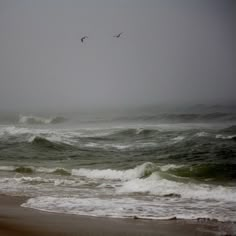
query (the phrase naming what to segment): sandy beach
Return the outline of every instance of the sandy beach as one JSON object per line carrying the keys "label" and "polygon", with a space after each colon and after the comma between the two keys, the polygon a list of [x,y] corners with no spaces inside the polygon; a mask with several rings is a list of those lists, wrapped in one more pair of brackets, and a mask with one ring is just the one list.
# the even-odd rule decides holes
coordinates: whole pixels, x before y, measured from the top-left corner
{"label": "sandy beach", "polygon": [[232,230],[233,225],[231,224],[216,222],[176,220],[168,220],[164,221],[132,219],[117,219],[81,216],[49,213],[21,207],[20,205],[28,199],[21,197],[12,197],[1,195],[0,198],[0,236],[15,236],[22,235],[26,236],[49,235],[65,235],[69,236],[82,235],[129,235],[133,236],[135,235],[139,236],[144,235],[144,236],[155,235],[165,236],[166,235],[185,236],[197,235],[201,236],[210,235],[233,235]]}

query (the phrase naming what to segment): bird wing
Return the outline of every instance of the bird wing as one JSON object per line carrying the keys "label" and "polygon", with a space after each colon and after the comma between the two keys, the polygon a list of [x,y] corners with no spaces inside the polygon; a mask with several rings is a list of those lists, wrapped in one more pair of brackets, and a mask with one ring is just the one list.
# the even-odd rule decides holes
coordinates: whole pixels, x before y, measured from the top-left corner
{"label": "bird wing", "polygon": [[81,42],[83,43],[84,39],[88,38],[88,36],[85,36],[81,38]]}
{"label": "bird wing", "polygon": [[113,36],[114,37],[119,38],[121,35],[122,34],[124,33],[122,32],[118,34]]}

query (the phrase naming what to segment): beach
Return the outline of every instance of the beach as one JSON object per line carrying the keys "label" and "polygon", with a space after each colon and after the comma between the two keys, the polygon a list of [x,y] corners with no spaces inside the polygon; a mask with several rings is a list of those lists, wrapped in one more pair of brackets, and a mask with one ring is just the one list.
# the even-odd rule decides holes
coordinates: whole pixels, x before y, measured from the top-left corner
{"label": "beach", "polygon": [[178,236],[185,236],[197,235],[201,236],[210,235],[232,235],[233,225],[229,223],[223,223],[210,221],[173,220],[152,220],[130,219],[122,219],[95,217],[80,216],[76,215],[50,213],[22,207],[20,205],[27,200],[25,197],[16,197],[1,195],[0,198],[0,236],[35,236],[42,235],[46,236],[63,235],[71,236],[80,235],[109,235],[113,236],[117,235],[143,236],[156,235],[169,236],[173,235]]}

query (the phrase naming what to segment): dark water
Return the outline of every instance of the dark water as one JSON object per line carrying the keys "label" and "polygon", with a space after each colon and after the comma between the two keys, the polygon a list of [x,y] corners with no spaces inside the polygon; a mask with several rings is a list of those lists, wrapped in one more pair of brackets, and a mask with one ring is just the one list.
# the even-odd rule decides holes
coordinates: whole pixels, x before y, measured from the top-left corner
{"label": "dark water", "polygon": [[213,218],[223,221],[236,221],[236,156],[236,117],[234,112],[213,112],[207,113],[170,113],[152,114],[144,113],[140,115],[105,116],[99,115],[90,117],[56,116],[26,116],[15,114],[1,115],[0,136],[0,192],[15,195],[26,195],[32,197],[24,206],[50,211],[88,215],[116,217],[167,218],[175,216],[179,218]]}

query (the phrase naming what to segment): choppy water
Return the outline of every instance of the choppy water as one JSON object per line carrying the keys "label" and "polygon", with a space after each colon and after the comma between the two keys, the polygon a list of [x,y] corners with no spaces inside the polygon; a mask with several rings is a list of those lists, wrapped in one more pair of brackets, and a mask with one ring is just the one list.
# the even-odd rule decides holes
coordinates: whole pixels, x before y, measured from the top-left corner
{"label": "choppy water", "polygon": [[205,218],[217,219],[221,221],[236,221],[236,130],[235,113],[208,113],[206,114],[164,114],[156,116],[141,116],[130,119],[124,117],[114,120],[99,119],[70,123],[69,119],[61,117],[20,116],[11,120],[4,119],[0,126],[0,192],[12,195],[25,195],[31,197],[23,206],[47,211],[78,214],[83,215],[118,217],[135,217],[157,219],[163,219],[175,217],[188,219]]}

